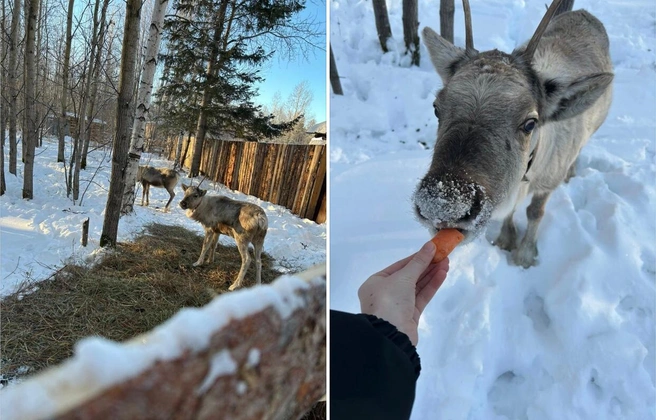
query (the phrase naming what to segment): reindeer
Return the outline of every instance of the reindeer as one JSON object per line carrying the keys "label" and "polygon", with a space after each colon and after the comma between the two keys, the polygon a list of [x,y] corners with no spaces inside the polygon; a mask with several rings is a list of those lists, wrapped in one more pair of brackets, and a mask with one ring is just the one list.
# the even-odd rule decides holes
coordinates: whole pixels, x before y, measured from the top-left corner
{"label": "reindeer", "polygon": [[144,198],[145,200],[145,205],[149,206],[149,192],[150,186],[165,188],[169,192],[170,198],[165,207],[165,211],[169,211],[169,206],[175,196],[174,190],[179,180],[179,174],[174,170],[163,168],[156,168],[149,166],[139,166],[137,176],[137,181],[141,183],[143,188],[141,205],[144,206]]}
{"label": "reindeer", "polygon": [[212,263],[220,234],[228,235],[235,239],[242,261],[241,267],[236,280],[229,288],[231,291],[242,286],[243,280],[252,260],[249,251],[249,245],[253,243],[256,269],[256,284],[261,284],[261,255],[264,241],[268,227],[268,219],[263,209],[255,204],[234,200],[224,196],[207,196],[206,191],[198,187],[188,186],[183,183],[184,197],[180,203],[180,207],[186,211],[186,215],[191,219],[199,222],[205,228],[205,236],[199,258],[192,266],[201,266],[205,261],[206,255],[209,251],[208,262]]}
{"label": "reindeer", "polygon": [[[527,268],[535,264],[538,253],[536,242],[538,227],[551,192],[575,174],[576,160],[582,147],[605,120],[611,103],[613,77],[608,37],[602,23],[585,10],[569,11],[553,17],[561,0],[554,0],[528,43],[519,47],[509,54],[496,50],[480,52],[474,49],[468,0],[463,0],[466,31],[466,49],[458,48],[427,27],[421,32],[432,63],[444,83],[433,104],[435,114],[439,121],[433,157],[428,171],[416,188],[413,198],[416,216],[433,233],[445,227],[460,228],[469,242],[481,232],[492,218],[504,219],[496,245],[511,252],[512,263]],[[533,197],[527,209],[528,229],[518,246],[513,218],[514,208],[531,192]]]}

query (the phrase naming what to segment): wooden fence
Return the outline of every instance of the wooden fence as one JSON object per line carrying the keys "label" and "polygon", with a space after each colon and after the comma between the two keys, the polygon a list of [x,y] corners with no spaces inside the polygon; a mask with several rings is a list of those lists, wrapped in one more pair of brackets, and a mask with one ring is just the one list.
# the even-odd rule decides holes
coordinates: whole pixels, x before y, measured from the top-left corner
{"label": "wooden fence", "polygon": [[[326,219],[326,145],[300,145],[235,141],[207,139],[204,144],[200,168],[200,172],[212,180],[223,184],[230,188],[275,204],[284,206],[300,217],[311,219],[318,223],[323,223]],[[193,147],[189,146],[183,166],[189,168],[191,164]],[[169,150],[169,159],[175,159],[176,147],[176,140],[172,139]],[[187,137],[183,149],[187,148]]]}

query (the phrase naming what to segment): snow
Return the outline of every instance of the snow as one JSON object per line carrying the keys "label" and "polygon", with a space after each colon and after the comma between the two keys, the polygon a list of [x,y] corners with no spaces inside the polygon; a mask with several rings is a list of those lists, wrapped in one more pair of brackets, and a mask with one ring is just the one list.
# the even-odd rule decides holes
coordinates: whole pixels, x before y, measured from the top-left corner
{"label": "snow", "polygon": [[[539,265],[525,269],[509,264],[509,254],[489,243],[498,235],[501,223],[493,222],[484,234],[453,251],[448,278],[422,316],[418,349],[422,364],[412,419],[647,419],[656,417],[656,338],[654,316],[656,309],[656,62],[655,4],[650,0],[608,3],[596,0],[576,0],[575,8],[585,8],[603,21],[610,38],[615,75],[613,104],[605,123],[582,150],[575,177],[552,193],[538,235]],[[432,103],[441,83],[422,44],[420,67],[409,67],[409,57],[403,55],[402,4],[397,0],[387,2],[392,32],[389,54],[381,54],[370,1],[338,0],[331,2],[331,43],[345,96],[331,95],[330,136],[330,284],[331,308],[358,313],[357,289],[369,275],[418,250],[431,235],[415,218],[411,197],[430,164],[437,125]],[[529,39],[545,11],[544,3],[509,0],[472,0],[471,5],[475,48],[482,50],[497,48],[507,52]],[[426,24],[439,30],[439,2],[419,0],[420,32]],[[464,46],[464,26],[461,2],[455,1],[455,44]],[[526,199],[514,216],[521,236],[526,228]]]}
{"label": "snow", "polygon": [[[324,279],[318,277],[307,280],[291,275],[283,275],[271,284],[258,286],[220,295],[202,308],[185,308],[150,332],[135,338],[126,343],[119,343],[99,337],[87,337],[76,344],[73,357],[64,362],[58,369],[19,384],[7,387],[0,392],[3,420],[16,419],[26,420],[50,417],[55,412],[61,413],[94,395],[101,390],[120,382],[136,376],[159,361],[172,360],[187,351],[196,352],[206,349],[213,334],[228,325],[230,321],[244,318],[268,307],[274,307],[284,321],[294,310],[304,305],[304,300],[296,294],[297,291],[322,284]],[[196,392],[202,395],[220,376],[236,372],[237,366],[229,351],[225,349],[212,356],[209,371]],[[259,352],[250,351],[247,364],[252,365],[255,358],[259,363]]]}
{"label": "snow", "polygon": [[203,382],[197,390],[196,395],[203,395],[214,383],[218,377],[234,373],[237,371],[237,365],[228,350],[222,350],[213,356],[210,362],[210,369]]}
{"label": "snow", "polygon": [[[38,148],[35,167],[33,200],[22,200],[22,165],[19,160],[17,178],[6,171],[7,191],[0,199],[0,297],[10,294],[26,279],[39,281],[47,278],[58,268],[68,262],[94,262],[104,252],[99,246],[111,169],[110,153],[101,149],[89,153],[87,169],[81,173],[80,200],[76,203],[66,197],[66,192],[63,163],[56,163],[57,146],[56,139],[46,138],[42,148]],[[235,199],[252,202],[264,208],[269,220],[269,227],[263,250],[276,260],[277,268],[285,272],[300,271],[326,260],[326,225],[297,217],[284,207],[260,200],[206,180],[202,187],[209,189],[208,195],[219,194]],[[187,218],[179,203],[184,194],[178,185],[170,213],[162,212],[169,195],[163,188],[150,188],[150,207],[135,206],[135,214],[120,219],[118,240],[122,242],[131,240],[142,231],[145,225],[152,223],[183,226],[203,236],[204,232],[199,223]],[[173,163],[145,153],[142,157],[142,164],[171,167]],[[89,243],[86,249],[80,245],[83,220],[90,218]],[[220,241],[222,245],[235,246],[233,239],[222,234]],[[135,205],[141,203],[141,186],[138,185]],[[181,178],[179,185],[190,182],[189,178]],[[8,147],[5,147],[5,162],[8,162]]]}

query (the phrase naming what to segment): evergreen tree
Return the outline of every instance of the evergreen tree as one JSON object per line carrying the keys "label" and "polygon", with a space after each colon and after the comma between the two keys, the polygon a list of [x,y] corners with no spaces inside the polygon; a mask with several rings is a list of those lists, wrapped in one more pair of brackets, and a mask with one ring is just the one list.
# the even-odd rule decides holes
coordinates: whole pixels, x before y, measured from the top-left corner
{"label": "evergreen tree", "polygon": [[259,69],[264,62],[270,58],[276,48],[291,51],[307,47],[305,39],[312,39],[313,27],[306,22],[297,22],[294,18],[305,6],[305,1],[217,0],[177,0],[173,5],[176,13],[165,21],[167,52],[162,55],[164,66],[163,85],[157,96],[160,120],[166,121],[166,128],[173,130],[182,129],[196,133],[191,172],[194,177],[198,172],[202,146],[206,132],[217,133],[228,131],[250,140],[275,137],[293,128],[298,120],[274,124],[273,116],[264,114],[259,106],[252,102],[257,93],[254,85],[262,79]]}

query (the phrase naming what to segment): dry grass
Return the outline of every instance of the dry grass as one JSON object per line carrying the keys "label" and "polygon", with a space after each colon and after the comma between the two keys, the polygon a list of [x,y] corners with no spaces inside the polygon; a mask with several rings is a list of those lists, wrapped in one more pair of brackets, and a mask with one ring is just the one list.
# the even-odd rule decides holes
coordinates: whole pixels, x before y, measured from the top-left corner
{"label": "dry grass", "polygon": [[[1,303],[0,318],[1,373],[5,380],[22,376],[27,366],[29,375],[56,364],[71,356],[74,344],[82,338],[93,335],[101,336],[117,341],[122,341],[150,330],[170,317],[183,307],[200,307],[209,302],[214,295],[226,292],[239,271],[241,260],[236,247],[219,245],[213,265],[205,267],[192,267],[200,251],[202,238],[192,232],[181,227],[154,224],[147,227],[146,231],[132,243],[122,243],[100,263],[92,268],[70,265],[59,271],[52,280],[38,283],[34,292],[25,294],[36,286],[27,283],[19,292],[5,298]],[[271,259],[263,254],[262,282],[269,283],[281,274],[271,268]],[[254,284],[255,268],[253,263],[246,276],[246,287]]]}

